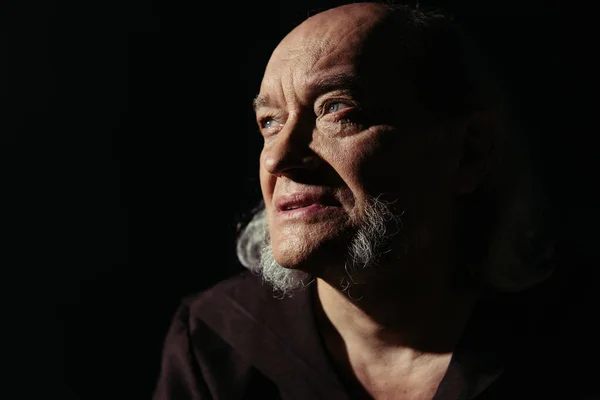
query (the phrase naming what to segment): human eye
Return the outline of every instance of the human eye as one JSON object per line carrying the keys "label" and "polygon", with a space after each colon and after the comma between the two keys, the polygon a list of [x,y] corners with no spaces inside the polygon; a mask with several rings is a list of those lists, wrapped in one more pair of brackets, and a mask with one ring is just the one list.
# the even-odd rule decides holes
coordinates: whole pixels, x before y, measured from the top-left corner
{"label": "human eye", "polygon": [[258,123],[260,129],[267,129],[272,128],[275,122],[274,118],[271,116],[267,116],[259,118]]}
{"label": "human eye", "polygon": [[346,124],[351,123],[357,123],[361,114],[361,109],[355,101],[345,97],[341,98],[337,97],[324,101],[317,106],[317,120],[326,123],[342,123]]}
{"label": "human eye", "polygon": [[330,102],[325,103],[323,113],[326,114],[330,114],[338,112],[348,108],[350,108],[354,106],[344,101],[335,100]]}
{"label": "human eye", "polygon": [[281,121],[281,117],[275,114],[267,113],[257,117],[257,121],[259,130],[264,136],[269,136],[276,133],[280,130],[283,125]]}

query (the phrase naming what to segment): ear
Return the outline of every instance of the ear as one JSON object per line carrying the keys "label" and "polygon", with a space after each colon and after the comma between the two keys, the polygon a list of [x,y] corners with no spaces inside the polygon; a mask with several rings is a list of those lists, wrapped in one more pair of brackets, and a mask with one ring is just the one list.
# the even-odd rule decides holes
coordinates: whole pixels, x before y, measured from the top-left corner
{"label": "ear", "polygon": [[459,125],[458,137],[460,141],[459,146],[459,151],[458,164],[454,174],[453,189],[456,194],[466,194],[474,192],[484,181],[489,171],[496,153],[497,145],[496,141],[497,135],[496,115],[491,111],[479,111],[470,116]]}

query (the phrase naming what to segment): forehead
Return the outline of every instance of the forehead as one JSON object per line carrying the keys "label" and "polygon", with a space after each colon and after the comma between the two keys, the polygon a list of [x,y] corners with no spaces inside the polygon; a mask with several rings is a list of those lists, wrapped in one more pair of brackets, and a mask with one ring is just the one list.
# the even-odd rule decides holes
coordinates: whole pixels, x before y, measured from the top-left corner
{"label": "forehead", "polygon": [[319,50],[331,46],[347,46],[360,44],[376,26],[380,25],[389,13],[387,9],[380,5],[365,3],[358,3],[339,7],[314,15],[306,20],[288,34],[274,51],[274,55],[280,53],[293,52],[300,49],[308,49]]}
{"label": "forehead", "polygon": [[335,46],[332,42],[319,38],[315,38],[312,42],[308,40],[304,43],[282,48],[273,54],[266,68],[261,87],[261,92],[280,89],[282,85],[292,85],[296,88],[301,87],[330,84],[336,81],[340,84],[342,80],[347,81],[349,77],[355,76],[357,72],[356,53],[346,46]]}
{"label": "forehead", "polygon": [[382,8],[369,5],[360,5],[356,6],[343,7],[319,14],[310,18],[287,35],[275,49],[266,68],[261,87],[261,92],[267,92],[280,87],[282,78],[294,79],[294,86],[321,83],[320,80],[335,77],[356,75],[359,61],[367,47],[374,47],[367,40],[385,14]]}

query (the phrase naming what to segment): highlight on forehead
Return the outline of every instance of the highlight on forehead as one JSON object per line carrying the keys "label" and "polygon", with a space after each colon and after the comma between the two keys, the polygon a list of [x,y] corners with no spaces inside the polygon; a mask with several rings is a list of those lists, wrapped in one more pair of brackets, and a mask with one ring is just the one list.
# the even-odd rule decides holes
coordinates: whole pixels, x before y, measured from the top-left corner
{"label": "highlight on forehead", "polygon": [[300,55],[305,57],[311,50],[315,58],[320,58],[322,51],[328,52],[332,50],[330,46],[337,47],[344,44],[353,48],[368,36],[368,32],[385,20],[391,13],[390,8],[386,5],[373,2],[365,2],[348,4],[324,10],[310,16],[289,32],[274,49],[270,62],[278,59],[286,61],[295,58]]}
{"label": "highlight on forehead", "polygon": [[326,21],[336,18],[344,22],[351,22],[360,23],[369,20],[375,21],[389,14],[390,9],[386,4],[375,2],[357,2],[343,5],[312,14],[305,22],[310,23],[308,22],[323,23],[318,19],[322,19]]}
{"label": "highlight on forehead", "polygon": [[383,21],[390,13],[390,8],[384,4],[373,2],[363,2],[343,5],[315,13],[310,16],[290,32],[279,44],[284,46],[288,52],[292,46],[290,42],[302,42],[305,46],[307,41],[314,40],[320,41],[325,40],[331,35],[335,41],[343,37],[348,38],[355,35],[358,31],[362,31],[358,36],[362,36],[372,27]]}

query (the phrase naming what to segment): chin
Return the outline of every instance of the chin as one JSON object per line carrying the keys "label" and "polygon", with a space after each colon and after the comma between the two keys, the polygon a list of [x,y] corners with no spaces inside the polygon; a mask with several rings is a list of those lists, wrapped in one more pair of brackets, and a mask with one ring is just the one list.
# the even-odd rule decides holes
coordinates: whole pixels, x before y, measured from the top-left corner
{"label": "chin", "polygon": [[348,245],[347,240],[342,239],[342,236],[315,238],[309,235],[302,237],[289,237],[278,239],[271,238],[271,242],[274,258],[278,264],[285,268],[290,269],[300,270],[313,275],[320,275],[325,265],[329,269],[338,266],[343,270],[346,257],[348,253]]}

